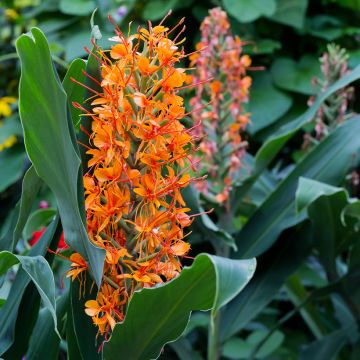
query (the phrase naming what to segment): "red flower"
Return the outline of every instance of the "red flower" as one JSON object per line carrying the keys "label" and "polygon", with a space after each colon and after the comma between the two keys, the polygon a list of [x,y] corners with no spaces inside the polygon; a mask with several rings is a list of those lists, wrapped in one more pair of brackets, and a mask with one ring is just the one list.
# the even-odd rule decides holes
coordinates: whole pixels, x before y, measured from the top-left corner
{"label": "red flower", "polygon": [[[44,227],[37,231],[35,231],[33,232],[31,240],[30,239],[29,244],[31,247],[35,245],[41,237],[45,231],[46,229],[46,227]],[[64,232],[62,232],[58,245],[58,250],[64,250],[68,248],[68,246],[65,242],[64,237]]]}

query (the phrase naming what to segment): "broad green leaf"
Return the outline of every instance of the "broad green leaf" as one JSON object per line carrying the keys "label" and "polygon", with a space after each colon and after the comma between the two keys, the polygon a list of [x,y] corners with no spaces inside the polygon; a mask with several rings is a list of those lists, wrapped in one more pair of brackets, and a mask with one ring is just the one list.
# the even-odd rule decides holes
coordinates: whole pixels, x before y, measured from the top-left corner
{"label": "broad green leaf", "polygon": [[276,0],[277,5],[275,14],[273,14],[270,18],[274,21],[300,29],[302,29],[304,25],[305,16],[308,4],[308,0]]}
{"label": "broad green leaf", "polygon": [[304,55],[298,63],[289,58],[280,58],[276,59],[271,68],[271,72],[275,85],[282,89],[301,93],[307,95],[314,95],[317,93],[317,89],[312,84],[312,80],[316,75],[316,77],[320,76],[320,63],[318,59],[310,55]]}
{"label": "broad green leaf", "polygon": [[223,6],[226,11],[240,22],[250,22],[255,20],[262,16],[271,16],[275,13],[276,9],[276,0],[254,0],[250,1],[246,0],[223,0]]}
{"label": "broad green leaf", "polygon": [[33,204],[43,183],[43,182],[38,176],[33,166],[31,166],[25,174],[22,185],[22,190],[20,202],[20,209],[19,214],[16,225],[13,235],[12,241],[12,245],[9,250],[13,250],[21,236],[22,232],[30,214]]}
{"label": "broad green leaf", "polygon": [[[178,338],[184,330],[188,322],[191,311],[196,310],[207,310],[212,309],[216,312],[219,308],[227,303],[243,289],[253,275],[256,263],[255,259],[239,261],[202,254],[197,256],[192,266],[184,269],[178,277],[170,282],[159,287],[144,289],[134,294],[129,304],[124,322],[116,325],[109,341],[105,343],[103,350],[103,358],[106,360],[115,358],[117,354],[121,352],[122,356],[127,359],[152,359],[158,357],[161,350],[165,344]],[[127,340],[131,338],[131,344]]]}
{"label": "broad green leaf", "polygon": [[73,106],[73,103],[76,102],[80,104],[83,102],[85,90],[81,85],[77,84],[71,80],[73,78],[79,82],[84,83],[85,76],[83,72],[85,69],[86,63],[81,59],[75,59],[71,64],[63,80],[62,84],[65,91],[67,95],[68,104],[70,111],[73,124],[76,129],[79,129],[81,110]]}
{"label": "broad green leaf", "polygon": [[349,331],[356,331],[356,327],[352,324],[347,328],[345,328],[335,331],[319,340],[313,342],[308,345],[301,350],[300,360],[316,359],[317,360],[330,360],[335,359],[338,353],[346,342],[348,337]]}
{"label": "broad green leaf", "polygon": [[96,2],[93,0],[60,0],[59,9],[62,13],[72,15],[80,15],[82,16],[91,14],[93,10],[94,10],[96,6]]}
{"label": "broad green leaf", "polygon": [[[22,70],[20,82],[20,90],[19,109],[24,131],[25,144],[27,152],[38,174],[50,188],[56,197],[67,243],[87,260],[91,271],[96,283],[100,286],[104,257],[104,250],[97,248],[89,241],[84,224],[84,218],[79,211],[78,197],[83,195],[82,180],[79,176],[80,162],[74,137],[74,129],[70,128],[72,121],[68,119],[67,98],[52,65],[49,48],[45,37],[39,29],[33,28],[30,35],[23,35],[17,40],[16,45],[21,61]],[[77,188],[80,183],[80,190]]]}
{"label": "broad green leaf", "polygon": [[26,155],[22,144],[16,144],[9,148],[0,151],[0,192],[4,191],[8,187],[15,182],[21,178],[25,161]]}
{"label": "broad green leaf", "polygon": [[153,21],[161,19],[172,9],[174,8],[178,1],[176,0],[153,0],[145,3],[142,14],[142,18],[147,21],[149,20]]}
{"label": "broad green leaf", "polygon": [[335,92],[360,78],[360,65],[336,82],[323,93],[317,97],[314,103],[304,114],[292,121],[284,125],[268,139],[258,151],[256,157],[256,172],[260,172],[264,168],[271,162],[282,147],[293,135],[305,125],[313,120],[323,101]]}
{"label": "broad green leaf", "polygon": [[249,111],[251,114],[251,123],[249,127],[249,132],[255,133],[273,123],[288,111],[292,104],[292,98],[288,95],[275,88],[272,83],[272,80],[270,74],[264,72],[254,77],[249,104]]}
{"label": "broad green leaf", "polygon": [[[50,312],[53,318],[55,330],[58,334],[57,325],[55,294],[55,284],[52,271],[48,263],[43,256],[38,255],[36,256],[20,256],[7,251],[2,251],[0,254],[0,265],[4,262],[12,265],[20,263],[22,268],[27,274],[36,286],[39,292],[44,305]],[[2,265],[0,270],[4,270]]]}
{"label": "broad green leaf", "polygon": [[[0,322],[2,325],[0,328],[0,355],[2,355],[13,343],[15,335],[15,326],[17,322],[18,310],[26,288],[31,280],[29,276],[24,269],[20,268],[13,283],[5,304],[0,310]],[[47,228],[45,232],[39,240],[28,253],[29,258],[40,256],[44,256],[54,236],[58,223],[58,218],[56,218]],[[12,261],[14,257],[7,257],[6,255],[5,259]]]}
{"label": "broad green leaf", "polygon": [[321,261],[327,270],[336,274],[336,258],[340,253],[348,248],[359,236],[358,232],[354,230],[353,222],[348,221],[348,226],[344,223],[342,218],[344,209],[350,201],[346,189],[334,187],[324,183],[304,178],[300,178],[296,196],[297,207],[301,209],[307,207],[308,218],[313,222],[314,244],[318,251]]}
{"label": "broad green leaf", "polygon": [[[52,316],[47,308],[42,308],[40,312],[31,337],[28,350],[25,357],[26,359],[37,360],[45,359],[50,360],[57,360],[59,357],[59,348],[60,340],[53,328],[52,320]],[[65,320],[64,318],[69,302],[69,293],[68,289],[56,300],[56,315],[59,322],[59,329],[61,329]]]}
{"label": "broad green leaf", "polygon": [[298,212],[299,212],[308,206],[313,202],[320,197],[324,195],[332,195],[339,192],[345,192],[344,189],[329,185],[325,183],[302,177],[300,177],[298,187],[295,194],[296,198],[296,207]]}
{"label": "broad green leaf", "polygon": [[220,336],[223,341],[230,338],[243,328],[263,310],[268,303],[274,298],[288,276],[290,276],[301,264],[308,255],[311,247],[311,229],[308,223],[297,231],[290,231],[285,239],[281,239],[277,244],[265,254],[258,259],[258,265],[253,279],[240,294],[231,301],[222,313],[221,321]]}
{"label": "broad green leaf", "polygon": [[275,242],[282,231],[300,222],[305,216],[304,212],[296,213],[295,202],[295,194],[300,176],[306,177],[333,185],[339,184],[344,178],[352,164],[353,160],[353,153],[357,152],[360,146],[360,138],[352,135],[360,131],[360,117],[356,116],[338,128],[308,154],[303,159],[279,185],[275,190],[256,211],[236,237],[238,247],[238,251],[235,257],[246,257],[257,256],[266,250]]}

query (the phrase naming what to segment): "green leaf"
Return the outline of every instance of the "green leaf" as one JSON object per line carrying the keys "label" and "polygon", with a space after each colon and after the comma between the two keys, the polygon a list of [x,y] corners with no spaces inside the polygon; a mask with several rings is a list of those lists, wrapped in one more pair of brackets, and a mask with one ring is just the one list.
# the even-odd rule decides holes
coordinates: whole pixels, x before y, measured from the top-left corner
{"label": "green leaf", "polygon": [[255,20],[262,16],[271,16],[275,13],[276,9],[276,0],[254,0],[250,1],[246,0],[223,0],[223,6],[226,11],[240,22],[250,22]]}
{"label": "green leaf", "polygon": [[277,7],[275,13],[270,18],[274,21],[300,29],[304,27],[305,16],[308,4],[308,0],[276,0]]}
{"label": "green leaf", "polygon": [[[39,315],[32,334],[28,350],[25,357],[26,359],[37,360],[45,359],[50,360],[56,360],[58,359],[60,339],[53,328],[52,321],[52,316],[50,312],[47,308],[42,308],[39,313]],[[59,330],[64,324],[64,316],[65,316],[69,301],[69,291],[67,290],[56,300],[56,315],[59,322]]]}
{"label": "green leaf", "polygon": [[335,331],[319,340],[313,342],[308,345],[301,350],[300,360],[316,359],[317,360],[330,360],[335,359],[338,353],[346,342],[348,337],[349,331],[356,331],[356,328],[353,323],[349,328],[345,328]]}
{"label": "green leaf", "polygon": [[[11,288],[5,304],[0,310],[0,322],[2,325],[0,328],[0,356],[10,347],[14,340],[15,332],[15,326],[17,322],[18,310],[25,291],[30,281],[30,277],[21,267],[17,273],[16,278]],[[28,254],[29,257],[44,256],[54,236],[58,223],[58,218],[56,218],[48,227],[40,239],[32,248]],[[9,261],[14,261],[13,257],[4,256]]]}
{"label": "green leaf", "polygon": [[[240,338],[236,337],[230,339],[224,344],[223,355],[231,359],[249,359],[255,347],[268,335],[269,331],[264,329],[255,331],[247,337],[246,341]],[[280,347],[283,342],[285,337],[283,333],[279,331],[274,331],[264,343],[257,352],[255,358],[260,359],[266,358],[272,354],[276,349]]]}
{"label": "green leaf", "polygon": [[[87,360],[97,360],[101,358],[101,355],[98,350],[99,344],[96,343],[97,328],[94,325],[90,316],[86,315],[84,310],[86,301],[96,299],[96,290],[92,285],[91,279],[89,277],[86,273],[85,284],[85,289],[80,289],[80,284],[78,280],[70,283],[70,305],[68,311],[68,315],[69,321],[67,333],[67,338],[73,337],[70,342],[68,350],[69,358],[72,359],[79,359],[79,353],[80,355],[80,359]],[[82,292],[83,296],[79,297]]]}
{"label": "green leaf", "polygon": [[23,170],[26,154],[24,151],[23,145],[17,144],[9,148],[0,151],[0,192],[4,191],[8,187],[15,182],[21,178]]}
{"label": "green leaf", "polygon": [[[184,330],[192,310],[207,310],[212,309],[216,312],[219,308],[228,302],[241,291],[251,278],[255,270],[255,259],[238,261],[202,254],[197,256],[191,268],[184,268],[179,277],[159,287],[144,289],[134,294],[129,304],[124,322],[116,325],[109,341],[104,344],[103,355],[104,360],[113,359],[120,352],[125,359],[149,359],[156,358],[165,344],[178,338]],[[131,345],[127,340],[131,338]]]}
{"label": "green leaf", "polygon": [[354,152],[358,151],[360,144],[360,138],[352,135],[360,130],[360,117],[356,116],[338,128],[308,154],[303,159],[279,185],[275,190],[256,211],[241,231],[237,234],[236,239],[239,251],[236,253],[236,257],[246,257],[257,256],[266,250],[275,242],[282,231],[300,222],[305,216],[304,212],[296,213],[295,200],[295,194],[297,187],[299,177],[303,176],[334,185],[339,184],[344,178],[352,164]]}
{"label": "green leaf", "polygon": [[288,111],[292,104],[292,98],[288,95],[280,91],[273,86],[271,77],[269,73],[263,72],[254,77],[250,98],[249,107],[249,111],[251,114],[251,122],[249,129],[251,133],[255,133],[273,123]]}
{"label": "green leaf", "polygon": [[84,83],[85,76],[83,72],[85,70],[86,64],[83,59],[75,59],[71,64],[63,80],[62,84],[65,91],[67,95],[68,104],[70,111],[73,124],[75,129],[79,129],[80,120],[80,116],[82,113],[81,109],[74,107],[72,103],[76,102],[80,104],[83,102],[84,97],[85,89],[71,80],[73,78],[79,82]]}
{"label": "green leaf", "polygon": [[192,226],[194,231],[196,235],[200,236],[201,240],[209,241],[213,244],[214,248],[216,248],[224,243],[236,250],[236,246],[234,238],[226,231],[215,224],[208,215],[209,214],[204,213],[204,209],[200,206],[199,197],[199,192],[194,187],[190,186],[183,190],[182,194],[185,200],[187,205],[192,211],[192,213],[201,214],[200,216],[197,216]]}
{"label": "green leaf", "polygon": [[7,119],[1,120],[2,124],[0,128],[0,145],[4,143],[9,137],[13,135],[18,136],[22,136],[22,130],[21,123],[14,117],[12,117]]}
{"label": "green leaf", "polygon": [[275,50],[277,50],[281,49],[282,45],[280,42],[272,39],[256,39],[256,42],[253,47],[248,47],[247,49],[247,53],[251,55],[253,54],[258,55],[266,54],[270,54],[274,53]]}
{"label": "green leaf", "polygon": [[[322,321],[320,314],[317,309],[312,303],[307,303],[300,308],[300,313],[305,322],[315,337],[315,338],[319,339],[325,334],[327,330]],[[300,278],[296,273],[288,278],[285,285],[285,288],[288,296],[295,306],[298,307],[308,298],[308,290],[304,287]]]}
{"label": "green leaf", "polygon": [[220,335],[223,341],[230,338],[242,329],[264,309],[276,295],[286,279],[289,276],[297,269],[308,255],[310,251],[312,238],[310,224],[307,223],[297,231],[293,231],[288,234],[285,239],[281,239],[278,243],[265,254],[258,259],[258,264],[256,272],[252,280],[241,293],[232,300],[225,309],[222,314],[221,320]]}
{"label": "green leaf", "polygon": [[52,271],[48,263],[43,256],[38,255],[36,256],[20,256],[7,251],[2,251],[0,254],[0,263],[5,262],[12,265],[19,263],[38,289],[44,305],[50,312],[53,318],[55,331],[58,333],[57,326],[55,295],[55,285]]}
{"label": "green leaf", "polygon": [[12,242],[12,246],[7,250],[13,250],[21,236],[22,232],[30,214],[33,204],[41,187],[43,182],[38,176],[33,166],[31,166],[25,174],[22,185],[22,192],[20,202],[20,209],[15,229],[13,235]]}
{"label": "green leaf", "polygon": [[91,14],[93,10],[94,10],[96,6],[96,2],[93,0],[60,0],[59,9],[62,13],[72,15],[80,15],[82,16]]}
{"label": "green leaf", "polygon": [[[21,120],[23,125],[26,150],[38,174],[50,188],[56,197],[67,243],[84,257],[89,263],[89,267],[97,284],[100,286],[104,259],[104,250],[97,248],[89,241],[84,224],[84,218],[79,211],[78,196],[83,197],[82,180],[79,176],[80,161],[74,137],[74,132],[68,117],[67,98],[52,65],[49,48],[45,37],[39,29],[33,28],[31,32],[32,36],[23,35],[17,40],[16,45],[21,61],[22,70],[21,74],[19,107]],[[78,191],[78,179],[81,189]]]}
{"label": "green leaf", "polygon": [[282,89],[301,93],[307,95],[314,95],[317,93],[317,89],[312,84],[312,79],[321,75],[320,68],[320,63],[318,59],[310,55],[303,55],[298,63],[289,58],[280,58],[276,59],[271,68],[271,71],[275,85]]}
{"label": "green leaf", "polygon": [[292,121],[284,125],[268,139],[258,151],[256,157],[256,172],[260,172],[264,168],[271,162],[282,147],[293,135],[305,125],[313,120],[323,101],[335,92],[344,87],[345,87],[354,81],[360,78],[360,65],[329,87],[327,91],[317,97],[314,103],[304,114]]}
{"label": "green leaf", "polygon": [[56,214],[56,210],[51,208],[48,208],[44,209],[39,209],[35,211],[29,216],[25,226],[23,230],[23,239],[27,240],[31,238],[34,231],[42,230],[41,229],[41,228],[48,225],[55,216]]}
{"label": "green leaf", "polygon": [[313,202],[320,197],[324,195],[331,195],[340,192],[345,192],[345,190],[341,188],[335,187],[325,183],[302,177],[300,177],[298,187],[295,194],[296,198],[296,207],[298,212],[299,212],[308,206]]}
{"label": "green leaf", "polygon": [[177,2],[177,0],[153,0],[145,3],[142,14],[142,18],[147,21],[148,20],[152,21],[162,19],[169,11],[169,10],[173,9]]}
{"label": "green leaf", "polygon": [[352,221],[348,226],[344,225],[342,217],[344,209],[350,201],[346,190],[342,188],[333,187],[320,182],[308,179],[300,178],[299,185],[296,195],[297,208],[302,208],[307,207],[308,217],[313,222],[314,243],[319,252],[319,256],[322,263],[329,272],[336,273],[336,258],[340,253],[348,248],[352,243],[358,239],[358,232],[354,229]]}

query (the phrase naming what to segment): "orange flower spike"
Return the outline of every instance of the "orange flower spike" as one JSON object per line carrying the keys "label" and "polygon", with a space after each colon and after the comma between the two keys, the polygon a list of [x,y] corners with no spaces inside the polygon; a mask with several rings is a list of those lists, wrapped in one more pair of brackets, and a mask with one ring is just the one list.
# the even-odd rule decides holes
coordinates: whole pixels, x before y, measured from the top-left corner
{"label": "orange flower spike", "polygon": [[86,313],[91,316],[100,333],[105,335],[123,318],[127,303],[135,289],[152,286],[177,276],[181,268],[179,257],[184,256],[191,248],[184,240],[184,230],[193,220],[185,213],[189,210],[179,192],[193,181],[189,174],[191,163],[190,155],[194,148],[192,135],[180,122],[185,115],[184,102],[178,92],[188,77],[186,70],[175,66],[184,55],[183,50],[179,48],[181,41],[176,39],[183,30],[173,40],[169,38],[177,27],[170,30],[162,24],[154,27],[150,24],[148,29],[141,28],[136,34],[126,37],[116,26],[116,35],[109,40],[116,42],[109,52],[98,47],[96,55],[100,60],[102,78],[100,82],[103,92],[91,100],[93,109],[86,119],[92,122],[88,153],[90,157],[88,173],[84,177],[86,212],[88,232],[90,240],[106,250],[106,257],[102,285],[96,300],[89,300],[86,304]]}

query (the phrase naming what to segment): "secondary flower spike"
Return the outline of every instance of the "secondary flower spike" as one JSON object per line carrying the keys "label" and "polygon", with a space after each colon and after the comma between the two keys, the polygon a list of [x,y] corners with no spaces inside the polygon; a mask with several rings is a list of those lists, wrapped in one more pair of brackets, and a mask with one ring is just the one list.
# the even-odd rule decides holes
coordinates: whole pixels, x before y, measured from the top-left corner
{"label": "secondary flower spike", "polygon": [[196,124],[196,135],[201,137],[204,133],[208,134],[200,142],[201,155],[200,170],[208,173],[207,182],[196,183],[204,192],[215,197],[216,201],[221,204],[226,204],[233,184],[237,179],[237,174],[241,166],[247,143],[243,140],[241,135],[249,121],[249,114],[244,111],[243,106],[248,100],[249,89],[251,85],[251,78],[246,74],[251,64],[251,58],[247,55],[243,55],[243,44],[239,37],[232,35],[229,22],[226,13],[218,7],[209,11],[209,15],[203,21],[201,25],[201,41],[197,44],[195,53],[190,57],[191,65],[196,68],[192,79],[193,85],[197,84],[195,96],[191,99],[190,104],[194,109],[201,109],[201,111],[194,111],[193,118]]}
{"label": "secondary flower spike", "polygon": [[[190,129],[186,129],[181,122],[185,115],[183,98],[177,94],[187,77],[185,68],[179,67],[179,61],[186,56],[180,46],[183,41],[178,39],[183,30],[179,27],[183,20],[171,30],[162,24],[153,27],[150,22],[148,28],[139,28],[136,33],[125,36],[119,28],[115,28],[116,36],[110,39],[114,44],[109,51],[98,47],[93,55],[97,57],[101,65],[101,93],[95,93],[91,100],[92,110],[86,118],[92,122],[87,154],[91,157],[88,163],[88,171],[84,176],[85,200],[88,234],[92,242],[106,251],[103,279],[97,298],[86,302],[86,312],[98,327],[100,334],[107,335],[118,321],[123,320],[127,305],[134,291],[170,280],[178,275],[181,270],[180,258],[188,253],[190,246],[184,239],[184,229],[190,225],[192,220],[181,193],[194,179],[190,177],[191,157],[195,150]],[[81,261],[78,257],[73,267],[78,268]],[[75,275],[74,270],[68,275]]]}

